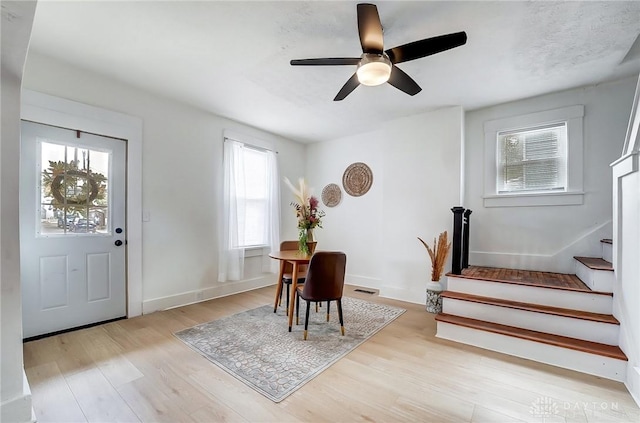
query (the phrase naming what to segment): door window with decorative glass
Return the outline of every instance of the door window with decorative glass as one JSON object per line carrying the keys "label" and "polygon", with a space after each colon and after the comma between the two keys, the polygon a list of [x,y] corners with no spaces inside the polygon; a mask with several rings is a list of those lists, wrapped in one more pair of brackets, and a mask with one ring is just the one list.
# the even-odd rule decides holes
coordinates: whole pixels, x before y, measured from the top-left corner
{"label": "door window with decorative glass", "polygon": [[89,234],[109,234],[109,194],[108,183],[110,152],[70,145],[59,144],[40,140],[39,144],[40,154],[40,191],[38,224],[36,228],[39,236]]}

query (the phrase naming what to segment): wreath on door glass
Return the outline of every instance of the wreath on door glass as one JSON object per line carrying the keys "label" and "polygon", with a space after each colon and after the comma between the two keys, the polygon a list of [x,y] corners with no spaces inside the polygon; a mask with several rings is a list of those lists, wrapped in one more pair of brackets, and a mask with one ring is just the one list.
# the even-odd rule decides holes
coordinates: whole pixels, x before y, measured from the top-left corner
{"label": "wreath on door glass", "polygon": [[43,178],[44,196],[52,198],[51,205],[57,209],[65,207],[72,210],[77,208],[80,211],[88,206],[104,205],[106,194],[106,183],[107,179],[103,174],[78,169],[78,161],[74,161],[67,163],[60,161],[49,161],[49,168],[43,172]]}

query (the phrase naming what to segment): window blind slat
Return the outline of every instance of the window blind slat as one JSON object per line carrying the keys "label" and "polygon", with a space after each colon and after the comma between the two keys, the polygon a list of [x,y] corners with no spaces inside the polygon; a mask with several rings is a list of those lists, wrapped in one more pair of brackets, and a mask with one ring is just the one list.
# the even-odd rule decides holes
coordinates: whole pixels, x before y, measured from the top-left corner
{"label": "window blind slat", "polygon": [[522,191],[551,190],[559,190],[564,189],[566,153],[563,147],[566,136],[566,123],[545,127],[498,133],[498,150],[499,154],[498,171],[498,192],[504,193]]}

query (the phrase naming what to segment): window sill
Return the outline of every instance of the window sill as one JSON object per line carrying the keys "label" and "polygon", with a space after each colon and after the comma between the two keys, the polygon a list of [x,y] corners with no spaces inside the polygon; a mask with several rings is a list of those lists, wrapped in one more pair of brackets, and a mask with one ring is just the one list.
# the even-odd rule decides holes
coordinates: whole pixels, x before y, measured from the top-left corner
{"label": "window sill", "polygon": [[252,257],[256,257],[265,255],[265,254],[264,250],[270,248],[266,246],[253,246],[251,247],[246,247],[244,251],[244,256],[245,258]]}
{"label": "window sill", "polygon": [[559,193],[538,193],[516,194],[494,195],[484,196],[484,207],[488,208],[497,207],[519,207],[542,206],[554,206],[577,205],[582,205],[584,200],[584,192],[561,192]]}

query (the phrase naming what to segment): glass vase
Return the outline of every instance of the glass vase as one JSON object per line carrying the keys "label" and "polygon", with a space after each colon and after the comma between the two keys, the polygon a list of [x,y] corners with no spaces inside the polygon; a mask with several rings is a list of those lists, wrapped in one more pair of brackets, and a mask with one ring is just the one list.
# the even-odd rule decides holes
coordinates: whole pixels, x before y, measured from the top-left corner
{"label": "glass vase", "polygon": [[298,251],[299,249],[300,254],[304,255],[308,255],[309,253],[309,248],[307,243],[307,239],[308,233],[306,229],[300,229],[299,234]]}
{"label": "glass vase", "polygon": [[299,249],[300,254],[307,255],[311,255],[314,253],[316,245],[317,244],[314,239],[313,229],[300,229],[299,234],[298,251]]}

